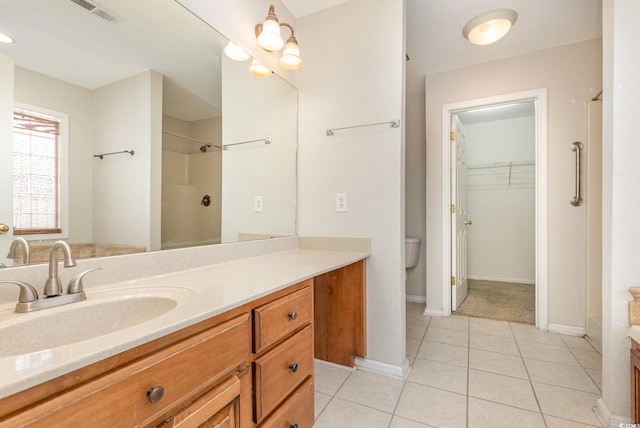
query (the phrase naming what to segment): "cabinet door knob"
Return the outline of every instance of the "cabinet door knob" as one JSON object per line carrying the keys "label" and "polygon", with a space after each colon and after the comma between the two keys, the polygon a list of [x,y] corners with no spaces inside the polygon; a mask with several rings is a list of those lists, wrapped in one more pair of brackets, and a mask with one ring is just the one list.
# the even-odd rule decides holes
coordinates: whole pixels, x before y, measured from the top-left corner
{"label": "cabinet door knob", "polygon": [[163,397],[164,393],[164,389],[161,385],[156,387],[152,387],[147,390],[146,394],[150,403],[156,403],[160,401]]}
{"label": "cabinet door knob", "polygon": [[289,370],[290,368],[291,372],[296,373],[298,369],[298,364],[296,363],[294,363],[289,365]]}
{"label": "cabinet door knob", "polygon": [[292,320],[296,320],[298,315],[297,312],[293,311],[288,313],[288,317]]}

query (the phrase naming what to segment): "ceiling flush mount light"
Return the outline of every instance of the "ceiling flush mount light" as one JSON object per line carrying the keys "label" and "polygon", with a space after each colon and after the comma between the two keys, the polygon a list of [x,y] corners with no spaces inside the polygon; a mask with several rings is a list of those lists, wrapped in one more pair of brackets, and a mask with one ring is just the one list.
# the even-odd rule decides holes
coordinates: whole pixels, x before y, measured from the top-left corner
{"label": "ceiling flush mount light", "polygon": [[471,19],[463,28],[463,35],[472,43],[478,45],[488,45],[493,43],[504,37],[515,23],[517,19],[517,14],[514,10],[508,9],[498,9],[483,13]]}
{"label": "ceiling flush mount light", "polygon": [[[300,51],[298,43],[294,35],[294,28],[289,24],[279,22],[274,10],[274,6],[270,5],[267,16],[264,23],[255,25],[255,33],[259,46],[265,50],[271,52],[278,51],[284,47],[282,55],[279,62],[282,67],[291,70],[295,70],[301,68],[303,63],[300,55]],[[291,32],[291,36],[286,40],[286,45],[281,35],[281,26],[287,27]]]}
{"label": "ceiling flush mount light", "polygon": [[0,43],[9,44],[15,43],[15,40],[7,34],[0,32]]}
{"label": "ceiling flush mount light", "polygon": [[224,50],[225,54],[231,59],[237,61],[244,61],[250,58],[250,55],[241,48],[230,41],[225,47]]}

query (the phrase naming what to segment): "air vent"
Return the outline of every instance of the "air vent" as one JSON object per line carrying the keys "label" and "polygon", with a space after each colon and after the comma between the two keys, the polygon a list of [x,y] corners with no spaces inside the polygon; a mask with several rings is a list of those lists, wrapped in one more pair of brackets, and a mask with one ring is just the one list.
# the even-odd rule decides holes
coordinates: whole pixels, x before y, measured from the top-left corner
{"label": "air vent", "polygon": [[96,17],[100,19],[109,23],[114,24],[120,21],[120,18],[115,15],[104,8],[94,3],[84,0],[70,0],[70,1],[83,8],[89,12]]}

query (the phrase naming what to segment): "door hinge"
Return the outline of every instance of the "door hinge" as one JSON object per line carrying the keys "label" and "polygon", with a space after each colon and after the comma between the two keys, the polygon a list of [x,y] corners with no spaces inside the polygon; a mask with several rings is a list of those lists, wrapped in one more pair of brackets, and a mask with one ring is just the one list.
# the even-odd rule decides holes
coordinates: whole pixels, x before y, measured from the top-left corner
{"label": "door hinge", "polygon": [[450,209],[452,214],[456,212],[456,208],[455,204],[451,204],[451,205]]}
{"label": "door hinge", "polygon": [[455,141],[456,139],[456,132],[454,131],[450,131],[450,141]]}
{"label": "door hinge", "polygon": [[452,286],[456,285],[456,280],[455,276],[451,276],[451,284]]}

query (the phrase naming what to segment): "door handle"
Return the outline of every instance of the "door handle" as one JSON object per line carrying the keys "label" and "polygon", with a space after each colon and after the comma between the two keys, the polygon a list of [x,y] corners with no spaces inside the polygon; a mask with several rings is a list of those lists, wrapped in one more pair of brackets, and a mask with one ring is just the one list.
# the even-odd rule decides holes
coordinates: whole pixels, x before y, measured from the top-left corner
{"label": "door handle", "polygon": [[464,225],[472,225],[472,221],[470,220],[466,220],[468,221],[464,221]]}
{"label": "door handle", "polygon": [[0,224],[0,234],[2,234],[7,233],[10,229],[8,225],[1,223]]}

